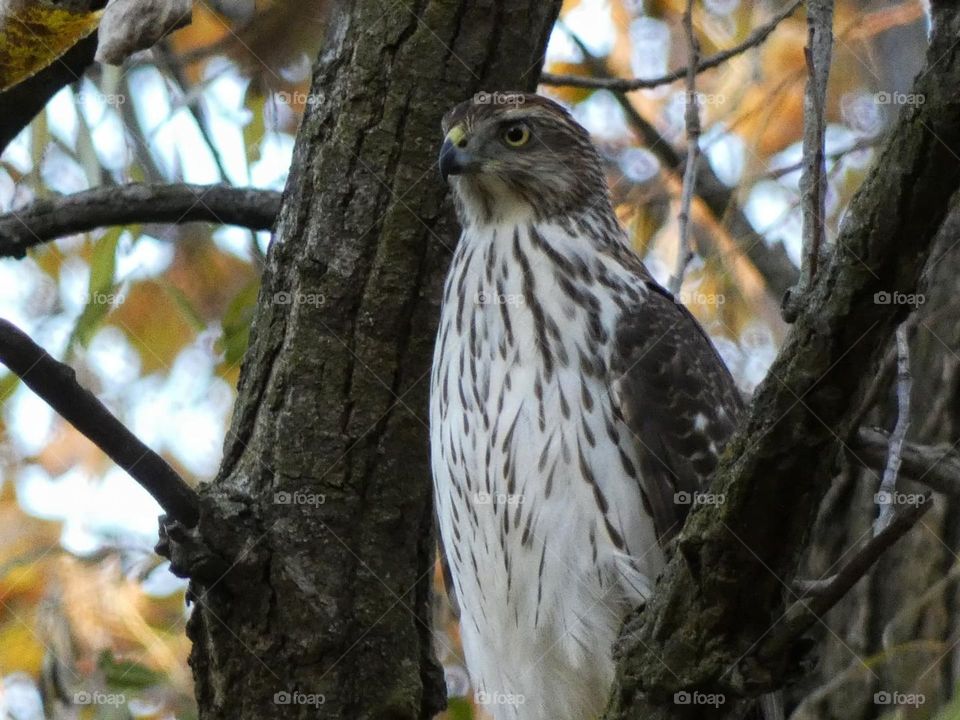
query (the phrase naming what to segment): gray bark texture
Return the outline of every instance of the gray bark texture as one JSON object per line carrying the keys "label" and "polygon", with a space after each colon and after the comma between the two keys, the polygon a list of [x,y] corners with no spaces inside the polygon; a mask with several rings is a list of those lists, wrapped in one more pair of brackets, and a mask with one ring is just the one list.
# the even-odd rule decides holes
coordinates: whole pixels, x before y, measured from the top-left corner
{"label": "gray bark texture", "polygon": [[[875,569],[815,628],[818,662],[814,671],[788,693],[799,703],[793,720],[855,720],[873,718],[890,709],[873,703],[875,693],[922,694],[922,707],[911,709],[910,718],[929,718],[954,695],[960,676],[956,640],[960,627],[957,619],[960,542],[956,521],[957,497],[937,494],[932,510],[882,558]],[[924,295],[911,344],[911,367],[914,378],[909,439],[938,449],[953,446],[960,430],[960,317],[957,307],[956,279],[960,273],[960,206],[955,205],[941,228],[925,272]],[[856,444],[845,453],[843,468],[825,498],[813,534],[816,539],[804,564],[804,577],[820,577],[828,573],[845,550],[871,531],[879,473],[862,469],[874,449]],[[917,458],[909,449],[904,455],[904,467],[923,467],[923,483],[941,471],[957,478],[955,463],[934,452]],[[885,388],[869,422],[889,429],[895,420],[895,388],[891,362],[885,372]],[[926,488],[901,476],[897,490],[903,493],[923,493]]]}
{"label": "gray bark texture", "polygon": [[876,302],[876,292],[914,293],[934,239],[960,183],[960,99],[955,91],[960,84],[960,13],[952,3],[933,2],[934,29],[925,67],[912,90],[924,96],[924,105],[904,108],[871,172],[852,203],[828,263],[820,269],[787,340],[724,457],[711,491],[726,498],[723,504],[696,508],[691,514],[651,602],[623,633],[618,683],[605,716],[610,719],[728,717],[736,704],[728,701],[718,709],[672,702],[678,691],[722,692],[728,697],[754,695],[779,686],[795,671],[795,639],[783,633],[784,608],[797,599],[790,589],[815,516],[837,468],[841,439],[850,436],[873,369],[909,308]]}
{"label": "gray bark texture", "polygon": [[57,198],[42,198],[12,212],[0,215],[0,257],[24,258],[28,249],[53,239],[106,226],[148,222],[180,224],[199,221],[238,225],[259,230],[272,229],[280,203],[280,193],[266,190],[237,188],[224,185],[157,184],[129,183],[124,185],[92,189]]}
{"label": "gray bark texture", "polygon": [[200,718],[207,720],[290,718],[409,719],[430,717],[444,705],[443,676],[431,653],[430,604],[435,547],[426,422],[429,373],[443,277],[459,233],[435,165],[443,112],[478,91],[535,87],[547,39],[560,6],[559,0],[423,0],[397,3],[357,0],[343,5],[313,76],[311,99],[298,136],[291,171],[267,265],[219,477],[202,491],[200,529],[205,544],[232,567],[223,577],[194,578],[195,609],[188,625]]}

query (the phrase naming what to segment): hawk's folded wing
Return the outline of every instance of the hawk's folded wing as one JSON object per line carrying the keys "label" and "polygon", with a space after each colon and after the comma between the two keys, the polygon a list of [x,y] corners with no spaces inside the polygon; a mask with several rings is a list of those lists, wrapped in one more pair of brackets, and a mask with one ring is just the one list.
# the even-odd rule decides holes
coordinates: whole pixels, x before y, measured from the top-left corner
{"label": "hawk's folded wing", "polygon": [[665,543],[680,531],[694,495],[706,486],[725,444],[735,428],[743,403],[731,375],[704,331],[687,309],[673,298],[668,291],[651,281],[644,300],[624,313],[618,325],[611,367],[613,400],[622,420],[632,432],[639,452],[641,480],[660,542]]}

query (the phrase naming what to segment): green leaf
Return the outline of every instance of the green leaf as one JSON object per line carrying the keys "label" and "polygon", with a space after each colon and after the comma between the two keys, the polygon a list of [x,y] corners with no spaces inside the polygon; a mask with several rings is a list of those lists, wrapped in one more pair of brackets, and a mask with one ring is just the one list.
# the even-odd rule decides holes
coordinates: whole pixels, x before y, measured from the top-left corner
{"label": "green leaf", "polygon": [[20,378],[12,372],[9,372],[0,378],[0,407],[11,397],[18,386],[20,381]]}
{"label": "green leaf", "polygon": [[190,300],[181,290],[171,283],[161,279],[158,281],[162,288],[171,298],[179,310],[182,316],[195,331],[200,332],[206,329],[206,324]]}
{"label": "green leaf", "polygon": [[222,322],[222,335],[218,342],[218,347],[224,354],[224,365],[228,367],[234,366],[241,361],[248,345],[250,328],[255,308],[260,285],[259,277],[249,283],[232,299],[225,312]]}
{"label": "green leaf", "polygon": [[455,698],[449,698],[448,703],[447,714],[450,720],[473,720],[472,706],[466,698],[460,697]]}
{"label": "green leaf", "polygon": [[261,144],[266,133],[265,118],[265,96],[261,94],[256,94],[248,91],[245,98],[245,105],[251,114],[250,121],[244,125],[242,133],[247,156],[248,166],[258,161],[261,155]]}
{"label": "green leaf", "polygon": [[117,246],[123,229],[118,227],[109,229],[95,244],[90,262],[90,274],[86,304],[73,330],[68,345],[68,351],[73,349],[77,343],[85,347],[115,303],[121,300],[117,294],[114,282],[115,276]]}
{"label": "green leaf", "polygon": [[78,129],[76,145],[76,156],[84,171],[89,187],[97,187],[103,184],[103,169],[92,138],[92,133],[81,107],[79,96],[74,94],[74,103],[78,120]]}
{"label": "green leaf", "polygon": [[35,192],[39,198],[50,197],[49,187],[42,179],[42,163],[50,138],[46,112],[40,112],[35,117],[30,126],[30,147],[31,163],[29,174]]}
{"label": "green leaf", "polygon": [[103,672],[107,687],[114,691],[131,690],[140,690],[165,683],[166,679],[165,675],[136,662],[116,659],[110,649],[102,651],[98,659],[98,668]]}

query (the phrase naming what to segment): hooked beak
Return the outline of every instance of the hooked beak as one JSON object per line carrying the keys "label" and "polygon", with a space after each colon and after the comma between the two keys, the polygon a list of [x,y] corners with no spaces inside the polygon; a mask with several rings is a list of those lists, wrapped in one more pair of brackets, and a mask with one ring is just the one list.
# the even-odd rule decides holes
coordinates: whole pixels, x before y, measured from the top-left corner
{"label": "hooked beak", "polygon": [[465,149],[466,143],[464,142],[466,134],[462,126],[458,125],[449,130],[440,150],[438,165],[442,177],[445,183],[449,176],[466,173],[476,168],[477,164],[471,154]]}

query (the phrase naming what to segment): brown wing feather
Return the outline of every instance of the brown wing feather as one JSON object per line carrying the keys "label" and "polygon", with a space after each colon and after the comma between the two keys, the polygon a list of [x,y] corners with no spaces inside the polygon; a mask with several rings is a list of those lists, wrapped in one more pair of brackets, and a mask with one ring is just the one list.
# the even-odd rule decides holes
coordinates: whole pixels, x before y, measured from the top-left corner
{"label": "brown wing feather", "polygon": [[666,542],[679,532],[691,504],[677,501],[677,493],[686,493],[689,497],[706,486],[724,446],[734,430],[743,402],[728,370],[701,326],[684,306],[675,301],[665,289],[651,281],[645,299],[621,318],[615,339],[615,350],[611,368],[613,375],[613,398],[623,421],[635,436],[640,456],[641,481],[661,542]]}

